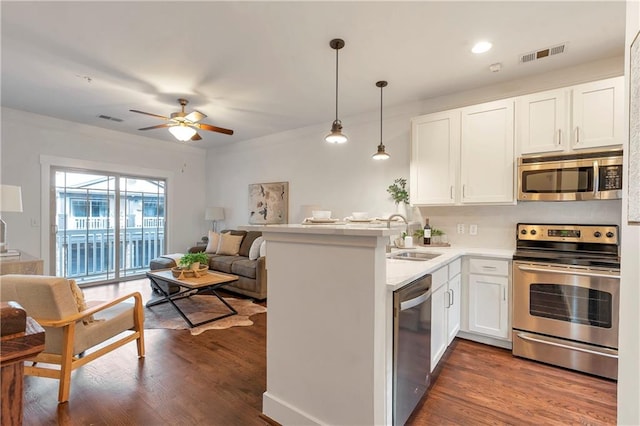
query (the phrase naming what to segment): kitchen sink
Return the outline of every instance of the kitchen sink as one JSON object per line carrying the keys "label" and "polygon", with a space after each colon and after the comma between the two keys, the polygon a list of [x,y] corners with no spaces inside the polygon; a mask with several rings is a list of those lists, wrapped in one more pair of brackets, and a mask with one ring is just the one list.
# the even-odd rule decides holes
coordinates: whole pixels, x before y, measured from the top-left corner
{"label": "kitchen sink", "polygon": [[410,251],[401,252],[393,253],[388,258],[408,260],[425,261],[433,259],[441,255],[441,253],[430,253]]}

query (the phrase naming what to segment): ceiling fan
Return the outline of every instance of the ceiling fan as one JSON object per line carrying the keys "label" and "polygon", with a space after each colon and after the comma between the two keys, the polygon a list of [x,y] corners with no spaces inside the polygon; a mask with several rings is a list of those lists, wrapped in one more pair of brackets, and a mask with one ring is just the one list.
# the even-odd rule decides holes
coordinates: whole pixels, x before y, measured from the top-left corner
{"label": "ceiling fan", "polygon": [[160,128],[168,128],[171,133],[180,141],[196,140],[200,140],[203,138],[197,133],[197,129],[212,131],[229,135],[233,135],[233,130],[218,127],[203,123],[198,122],[208,116],[196,110],[188,114],[185,111],[185,107],[188,103],[188,100],[181,98],[177,100],[181,106],[181,111],[172,113],[169,117],[132,109],[130,111],[163,119],[168,121],[167,123],[138,129],[140,130],[148,130]]}

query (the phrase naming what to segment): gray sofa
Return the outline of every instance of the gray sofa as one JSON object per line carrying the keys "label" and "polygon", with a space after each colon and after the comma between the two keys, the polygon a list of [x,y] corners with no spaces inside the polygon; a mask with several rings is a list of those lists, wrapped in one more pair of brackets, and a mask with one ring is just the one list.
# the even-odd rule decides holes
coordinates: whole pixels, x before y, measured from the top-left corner
{"label": "gray sofa", "polygon": [[[210,270],[233,274],[239,276],[239,280],[222,288],[227,290],[251,297],[258,300],[266,299],[267,295],[267,282],[266,261],[265,257],[259,257],[255,260],[249,260],[249,251],[254,240],[262,235],[261,232],[254,231],[224,230],[222,232],[231,232],[232,235],[239,235],[243,236],[238,255],[234,256],[220,255],[208,253]],[[189,252],[204,252],[206,247],[201,245],[189,248]]]}

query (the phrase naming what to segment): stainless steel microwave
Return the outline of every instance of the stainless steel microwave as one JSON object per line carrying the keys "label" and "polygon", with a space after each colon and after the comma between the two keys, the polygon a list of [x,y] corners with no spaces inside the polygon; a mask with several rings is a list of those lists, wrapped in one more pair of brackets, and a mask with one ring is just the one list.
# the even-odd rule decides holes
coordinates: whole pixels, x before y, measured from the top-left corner
{"label": "stainless steel microwave", "polygon": [[538,156],[523,156],[518,159],[518,201],[566,201],[618,199],[622,198],[622,175],[623,153],[620,149],[615,151],[591,152],[572,154],[558,154]]}

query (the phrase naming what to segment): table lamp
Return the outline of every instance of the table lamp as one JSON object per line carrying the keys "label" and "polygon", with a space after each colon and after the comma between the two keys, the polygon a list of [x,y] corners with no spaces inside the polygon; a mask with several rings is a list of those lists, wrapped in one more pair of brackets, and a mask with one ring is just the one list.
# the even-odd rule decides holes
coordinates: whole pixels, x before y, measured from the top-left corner
{"label": "table lamp", "polygon": [[212,228],[215,233],[216,230],[216,222],[224,219],[224,208],[220,207],[207,207],[205,213],[205,220],[209,220],[212,221]]}
{"label": "table lamp", "polygon": [[[23,212],[21,190],[21,186],[7,185],[0,185],[0,212]],[[0,218],[0,253],[7,253],[7,243],[6,236],[7,224]]]}

